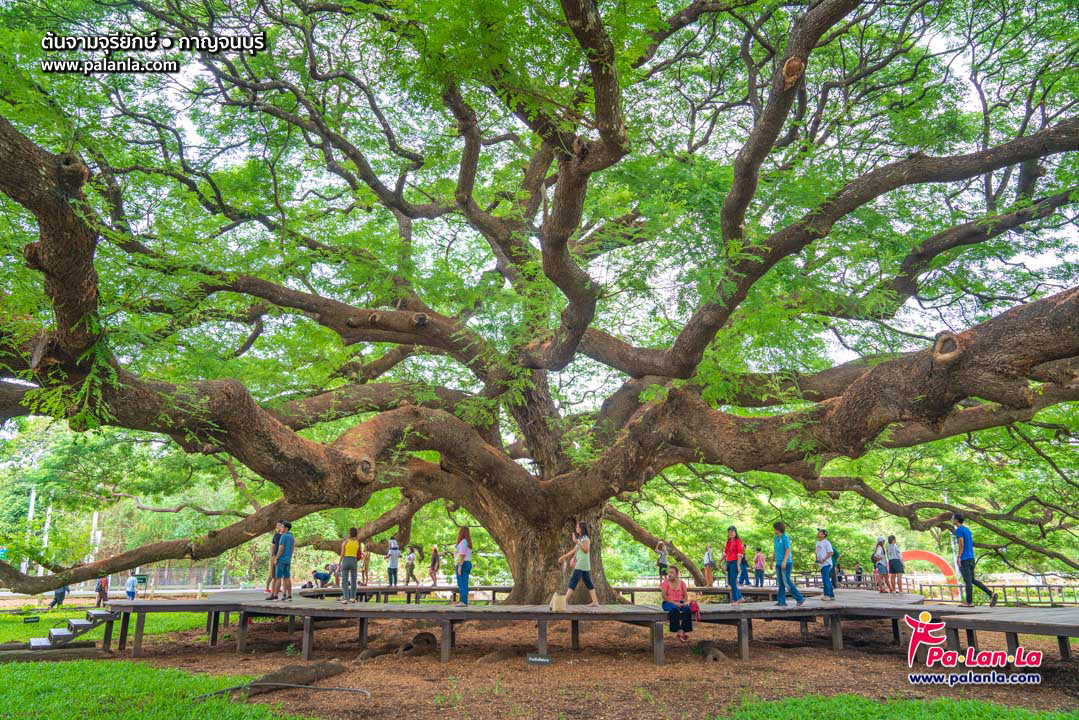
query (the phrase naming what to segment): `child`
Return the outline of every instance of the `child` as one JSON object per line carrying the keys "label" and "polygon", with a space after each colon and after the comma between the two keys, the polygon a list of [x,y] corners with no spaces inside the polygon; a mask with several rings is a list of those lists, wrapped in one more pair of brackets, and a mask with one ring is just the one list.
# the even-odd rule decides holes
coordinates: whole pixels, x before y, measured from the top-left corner
{"label": "child", "polygon": [[712,554],[711,544],[710,543],[706,545],[706,550],[703,563],[704,569],[705,586],[710,587],[714,584],[714,573],[715,565]]}
{"label": "child", "polygon": [[657,567],[661,580],[665,578],[668,572],[667,551],[665,543],[663,541],[659,541],[656,547],[657,556]]}
{"label": "child", "polygon": [[360,549],[362,565],[361,570],[361,581],[362,585],[367,586],[369,583],[369,569],[371,552],[361,542],[361,549]]}
{"label": "child", "polygon": [[881,536],[877,538],[877,542],[871,557],[874,568],[874,577],[879,593],[887,593],[888,582],[887,579],[888,571],[886,561],[885,538]]}
{"label": "child", "polygon": [[765,561],[765,557],[760,547],[756,548],[754,563],[754,587],[763,587],[764,583]]}

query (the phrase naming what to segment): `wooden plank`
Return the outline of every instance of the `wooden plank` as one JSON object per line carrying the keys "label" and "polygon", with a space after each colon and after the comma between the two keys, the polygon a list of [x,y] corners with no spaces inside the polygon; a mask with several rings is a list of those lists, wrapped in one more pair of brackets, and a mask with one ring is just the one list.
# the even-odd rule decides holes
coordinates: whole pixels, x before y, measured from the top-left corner
{"label": "wooden plank", "polygon": [[368,642],[368,618],[359,618],[358,637],[358,641],[360,650],[366,649]]}
{"label": "wooden plank", "polygon": [[142,641],[144,632],[146,613],[144,612],[139,612],[137,614],[132,657],[139,658],[142,654]]}
{"label": "wooden plank", "polygon": [[312,616],[305,614],[303,622],[302,651],[302,656],[305,661],[310,660],[311,656],[314,629]]}
{"label": "wooden plank", "polygon": [[891,618],[891,624],[892,628],[893,640],[896,645],[902,645],[902,636],[899,618]]}
{"label": "wooden plank", "polygon": [[452,628],[449,621],[444,621],[441,623],[440,644],[441,663],[448,663],[450,655],[450,647]]}
{"label": "wooden plank", "polygon": [[118,651],[122,653],[126,650],[126,646],[130,617],[130,612],[123,612],[121,619],[121,623],[118,641]]}
{"label": "wooden plank", "polygon": [[218,645],[218,638],[220,618],[220,612],[215,611],[210,613],[212,617],[211,622],[211,626],[209,636],[209,645],[212,647]]}
{"label": "wooden plank", "polygon": [[1059,651],[1062,660],[1068,660],[1072,657],[1072,653],[1070,645],[1070,639],[1065,636],[1058,636],[1057,638]]}
{"label": "wooden plank", "polygon": [[102,649],[105,651],[111,651],[111,645],[114,621],[110,620],[105,623],[104,636],[102,642]]}
{"label": "wooden plank", "polygon": [[652,635],[654,659],[656,665],[664,665],[665,661],[664,654],[664,644],[663,640],[664,626],[663,622],[656,622],[651,624],[652,628]]}
{"label": "wooden plank", "polygon": [[974,629],[965,629],[966,639],[966,643],[968,647],[974,647],[977,651],[977,645],[978,647],[976,632]]}
{"label": "wooden plank", "polygon": [[228,629],[230,622],[230,611],[224,611],[223,616],[223,627]]}
{"label": "wooden plank", "polygon": [[580,634],[579,629],[580,621],[574,620],[571,623],[571,646],[573,650],[580,650]]}
{"label": "wooden plank", "polygon": [[547,620],[539,620],[537,623],[538,633],[537,650],[539,655],[548,655],[547,630]]}
{"label": "wooden plank", "polygon": [[237,652],[242,653],[246,651],[246,639],[249,621],[249,614],[245,611],[240,611],[239,615],[237,631]]}
{"label": "wooden plank", "polygon": [[959,630],[956,628],[946,628],[946,648],[949,650],[958,652],[960,649]]}
{"label": "wooden plank", "polygon": [[289,614],[287,621],[287,633],[290,639],[293,635],[295,630],[295,615]]}
{"label": "wooden plank", "polygon": [[803,644],[808,644],[809,640],[808,627],[808,621],[804,619],[799,620],[800,625],[801,635]]}
{"label": "wooden plank", "polygon": [[741,660],[749,660],[749,638],[749,620],[744,618],[739,620],[738,629],[738,634],[739,656]]}
{"label": "wooden plank", "polygon": [[835,651],[841,651],[843,648],[842,625],[841,619],[839,615],[835,615],[830,618],[831,633],[832,641],[832,649]]}

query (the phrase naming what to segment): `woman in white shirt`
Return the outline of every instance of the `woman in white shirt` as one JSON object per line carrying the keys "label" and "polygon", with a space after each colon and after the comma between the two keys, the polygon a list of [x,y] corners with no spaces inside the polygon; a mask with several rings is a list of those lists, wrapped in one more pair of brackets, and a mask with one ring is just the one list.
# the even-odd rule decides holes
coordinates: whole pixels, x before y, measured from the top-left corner
{"label": "woman in white shirt", "polygon": [[902,576],[905,570],[902,560],[902,554],[894,535],[890,535],[888,539],[888,544],[886,549],[888,569],[888,584],[892,593],[897,593],[902,592]]}
{"label": "woman in white shirt", "polygon": [[469,577],[472,567],[472,544],[468,527],[460,527],[455,550],[455,563],[459,596],[459,601],[454,603],[455,606],[468,606],[468,591]]}

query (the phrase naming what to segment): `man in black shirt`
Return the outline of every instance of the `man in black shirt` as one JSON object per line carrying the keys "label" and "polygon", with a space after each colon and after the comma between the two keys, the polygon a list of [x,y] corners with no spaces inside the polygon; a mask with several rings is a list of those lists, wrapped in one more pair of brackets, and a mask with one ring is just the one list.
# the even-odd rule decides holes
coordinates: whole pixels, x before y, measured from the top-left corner
{"label": "man in black shirt", "polygon": [[269,573],[264,593],[271,594],[271,586],[273,582],[275,569],[274,566],[281,534],[275,531],[272,538],[272,546],[269,558]]}

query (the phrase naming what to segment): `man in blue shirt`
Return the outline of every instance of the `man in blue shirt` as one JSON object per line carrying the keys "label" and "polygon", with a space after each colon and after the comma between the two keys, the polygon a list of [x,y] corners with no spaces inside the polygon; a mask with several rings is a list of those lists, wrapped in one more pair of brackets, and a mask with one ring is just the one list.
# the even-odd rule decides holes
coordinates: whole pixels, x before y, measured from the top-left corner
{"label": "man in blue shirt", "polygon": [[958,544],[959,569],[965,585],[965,602],[959,604],[963,607],[973,607],[973,585],[977,587],[990,596],[990,606],[995,606],[998,598],[997,593],[992,591],[985,585],[974,577],[975,556],[973,549],[973,539],[971,530],[965,524],[965,519],[962,513],[953,513],[953,520],[955,524],[955,534]]}
{"label": "man in blue shirt", "polygon": [[291,532],[291,523],[285,519],[277,523],[276,530],[280,535],[277,552],[274,559],[275,575],[272,594],[269,600],[291,601],[291,561],[295,543],[295,539]]}
{"label": "man in blue shirt", "polygon": [[792,562],[791,543],[785,532],[785,525],[782,521],[778,521],[774,523],[775,536],[774,541],[774,557],[776,564],[777,594],[777,606],[786,606],[786,593],[788,589],[800,608],[806,599],[796,588],[791,578]]}

